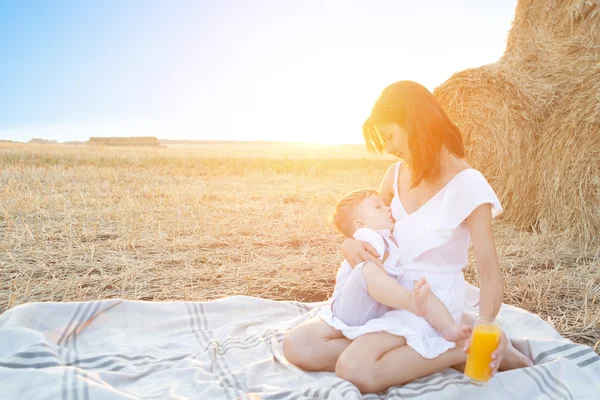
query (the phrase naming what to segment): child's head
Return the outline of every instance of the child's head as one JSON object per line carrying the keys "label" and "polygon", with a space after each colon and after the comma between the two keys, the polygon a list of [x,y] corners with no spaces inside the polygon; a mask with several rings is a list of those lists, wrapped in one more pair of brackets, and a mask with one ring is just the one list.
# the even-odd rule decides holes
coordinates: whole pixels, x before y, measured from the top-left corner
{"label": "child's head", "polygon": [[358,228],[365,227],[376,230],[383,229],[393,229],[394,223],[390,208],[386,205],[377,191],[370,189],[360,189],[349,193],[342,198],[336,205],[334,211],[331,216],[331,221],[335,229],[340,233],[346,237],[351,237]]}

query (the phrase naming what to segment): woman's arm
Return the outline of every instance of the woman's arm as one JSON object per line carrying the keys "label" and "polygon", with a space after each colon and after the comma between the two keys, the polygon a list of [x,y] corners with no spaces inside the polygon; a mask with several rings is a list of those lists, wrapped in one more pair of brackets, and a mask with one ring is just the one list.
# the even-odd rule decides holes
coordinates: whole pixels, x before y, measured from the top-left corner
{"label": "woman's arm", "polygon": [[344,258],[350,265],[353,269],[357,265],[363,262],[370,261],[383,268],[383,264],[380,258],[381,256],[371,244],[351,238],[346,238],[342,244],[340,252]]}
{"label": "woman's arm", "polygon": [[499,311],[502,303],[504,292],[503,280],[499,266],[495,243],[492,230],[491,206],[489,203],[478,206],[470,215],[467,219],[467,224],[470,231],[471,239],[478,268],[480,283],[480,316],[495,318]]}

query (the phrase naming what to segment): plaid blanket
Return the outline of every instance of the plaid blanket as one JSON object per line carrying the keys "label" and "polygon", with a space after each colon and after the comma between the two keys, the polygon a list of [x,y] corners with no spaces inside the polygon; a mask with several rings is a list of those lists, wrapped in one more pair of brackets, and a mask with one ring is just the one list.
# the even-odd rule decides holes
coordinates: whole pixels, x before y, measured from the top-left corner
{"label": "plaid blanket", "polygon": [[116,300],[74,303],[30,303],[13,308],[0,316],[0,399],[50,399],[77,400],[100,399],[349,399],[440,399],[444,398],[479,399],[600,399],[600,357],[589,347],[576,344],[564,339],[549,325],[536,316],[514,307],[503,306],[500,316],[508,327],[508,332],[521,350],[532,356],[537,365],[531,368],[499,373],[485,388],[475,387],[463,382],[462,373],[449,369],[378,394],[361,395],[355,386],[331,373],[307,373],[288,363],[282,355],[281,343],[285,333],[294,326],[315,316],[325,303],[280,302],[244,296],[236,296],[209,302],[176,302],[164,303]]}

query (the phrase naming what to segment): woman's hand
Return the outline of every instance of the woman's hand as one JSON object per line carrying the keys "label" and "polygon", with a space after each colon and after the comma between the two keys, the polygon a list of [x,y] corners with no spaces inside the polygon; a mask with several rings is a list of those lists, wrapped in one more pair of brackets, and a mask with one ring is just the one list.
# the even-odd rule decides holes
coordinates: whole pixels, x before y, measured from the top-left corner
{"label": "woman's hand", "polygon": [[492,354],[492,360],[490,364],[491,372],[490,376],[493,377],[498,370],[503,360],[504,356],[509,344],[509,340],[504,331],[502,331],[499,344],[496,350]]}
{"label": "woman's hand", "polygon": [[346,238],[341,247],[341,253],[342,255],[353,269],[357,265],[363,262],[370,261],[382,267],[383,267],[376,249],[368,243],[350,238]]}
{"label": "woman's hand", "polygon": [[[509,345],[509,341],[504,331],[502,331],[499,344],[496,350],[492,354],[492,360],[489,366],[491,371],[490,378],[494,376],[498,370],[503,360],[505,352],[506,352]],[[466,340],[463,351],[468,354],[471,343],[473,334]]]}

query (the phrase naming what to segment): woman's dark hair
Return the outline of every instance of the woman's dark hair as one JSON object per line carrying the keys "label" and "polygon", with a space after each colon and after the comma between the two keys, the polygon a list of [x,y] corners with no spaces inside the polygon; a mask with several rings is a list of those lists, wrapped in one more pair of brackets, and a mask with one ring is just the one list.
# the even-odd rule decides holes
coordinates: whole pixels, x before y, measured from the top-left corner
{"label": "woman's dark hair", "polygon": [[413,156],[412,171],[413,169],[411,187],[417,186],[422,180],[431,181],[440,176],[440,151],[443,145],[452,153],[460,158],[464,158],[464,147],[462,134],[459,128],[451,121],[442,107],[430,91],[420,84],[410,81],[399,81],[385,88],[376,102],[369,117],[363,125],[363,133],[368,149],[372,151],[382,153],[386,148],[384,139],[375,127],[376,124],[382,124],[397,123],[408,132],[408,145]]}

